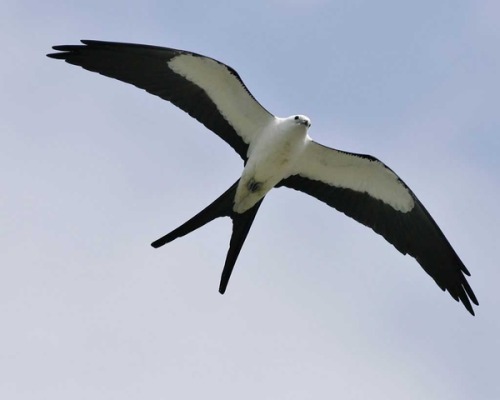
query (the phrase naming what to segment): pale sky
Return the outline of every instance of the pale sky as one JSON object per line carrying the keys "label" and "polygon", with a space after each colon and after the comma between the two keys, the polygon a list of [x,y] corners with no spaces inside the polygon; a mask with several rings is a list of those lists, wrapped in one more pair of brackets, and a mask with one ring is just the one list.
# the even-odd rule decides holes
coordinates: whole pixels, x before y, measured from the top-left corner
{"label": "pale sky", "polygon": [[[496,258],[500,234],[500,4],[496,1],[284,1],[219,2],[161,1],[34,1],[4,0],[0,6],[2,61],[0,65],[0,183],[1,254],[0,305],[0,399],[38,399],[332,399],[500,399],[499,369],[500,355],[500,269]],[[156,251],[149,244],[201,210],[238,179],[243,166],[237,154],[214,134],[174,106],[133,87],[45,57],[53,44],[77,44],[80,38],[142,43],[190,50],[216,58],[234,67],[257,99],[275,115],[305,114],[312,119],[311,137],[329,147],[376,156],[390,166],[410,186],[436,220],[472,275],[469,281],[480,302],[475,318],[435,284],[412,258],[404,256],[370,230],[307,195],[285,189],[272,191],[263,203],[241,253],[225,296],[216,291],[230,238],[230,221],[221,219]]]}

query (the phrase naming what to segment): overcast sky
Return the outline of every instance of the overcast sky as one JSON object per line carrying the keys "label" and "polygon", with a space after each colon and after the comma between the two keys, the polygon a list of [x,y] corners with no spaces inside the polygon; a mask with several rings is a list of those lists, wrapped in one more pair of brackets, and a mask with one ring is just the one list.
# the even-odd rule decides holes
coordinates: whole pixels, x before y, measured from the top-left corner
{"label": "overcast sky", "polygon": [[[500,5],[499,1],[322,1],[143,1],[139,2],[90,0],[85,2],[3,0],[0,6],[0,116],[0,255],[0,398],[5,399],[308,399],[499,399],[500,315],[498,248],[500,244]],[[156,251],[149,244],[205,207],[238,178],[243,166],[237,154],[214,134],[170,104],[133,87],[45,57],[53,44],[77,44],[83,38],[152,44],[197,51],[235,67],[256,98],[275,115],[306,114],[312,119],[311,137],[327,146],[377,156],[397,172],[421,199],[473,275],[469,280],[480,302],[474,318],[431,280],[413,258],[405,257],[370,230],[308,196],[284,188],[271,192],[264,201],[240,256],[225,296],[216,291],[230,238],[231,221],[222,218]]]}

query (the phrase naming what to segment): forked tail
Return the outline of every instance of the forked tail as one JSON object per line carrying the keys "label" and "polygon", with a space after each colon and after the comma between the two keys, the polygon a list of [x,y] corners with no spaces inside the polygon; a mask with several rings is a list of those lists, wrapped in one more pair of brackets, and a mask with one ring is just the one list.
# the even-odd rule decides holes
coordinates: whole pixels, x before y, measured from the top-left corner
{"label": "forked tail", "polygon": [[237,187],[239,180],[212,203],[192,218],[171,232],[155,241],[151,244],[155,249],[162,246],[203,226],[214,219],[221,217],[230,217],[232,220],[232,234],[230,244],[222,274],[219,291],[222,295],[225,291],[238,256],[258,210],[263,199],[250,209],[240,215],[232,210]]}

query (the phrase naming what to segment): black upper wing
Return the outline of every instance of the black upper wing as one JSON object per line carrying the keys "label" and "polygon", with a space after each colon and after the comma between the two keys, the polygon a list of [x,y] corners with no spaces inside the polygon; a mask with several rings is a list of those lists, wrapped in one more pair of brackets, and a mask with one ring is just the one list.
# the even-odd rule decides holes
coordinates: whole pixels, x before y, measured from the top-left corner
{"label": "black upper wing", "polygon": [[134,85],[173,103],[203,124],[232,146],[242,159],[246,161],[248,145],[260,131],[274,116],[264,109],[252,96],[237,73],[232,68],[213,59],[186,51],[145,45],[84,40],[82,45],[66,45],[53,47],[59,53],[47,54],[51,58],[64,60],[69,63]]}
{"label": "black upper wing", "polygon": [[[391,170],[378,160],[370,156],[341,152],[311,142],[311,150],[297,168],[297,172],[282,181],[279,186],[285,186],[308,194],[333,207],[375,231],[396,247],[401,253],[411,255],[435,281],[442,290],[447,290],[454,299],[462,302],[468,311],[474,316],[471,301],[478,306],[478,301],[467,281],[465,276],[470,274],[432,217],[411,190]],[[404,197],[405,191],[408,195],[410,202]]]}

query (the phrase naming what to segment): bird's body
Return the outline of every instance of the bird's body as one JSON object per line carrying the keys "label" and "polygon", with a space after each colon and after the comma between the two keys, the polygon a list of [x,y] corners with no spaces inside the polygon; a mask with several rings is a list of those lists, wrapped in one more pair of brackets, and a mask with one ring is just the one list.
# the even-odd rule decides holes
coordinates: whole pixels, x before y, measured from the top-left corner
{"label": "bird's body", "polygon": [[301,191],[314,197],[374,230],[392,244],[402,253],[412,255],[443,291],[447,290],[454,299],[462,302],[470,313],[474,314],[471,303],[479,304],[465,277],[468,271],[436,223],[408,186],[389,168],[379,160],[371,156],[340,151],[316,143],[308,135],[310,119],[302,115],[279,118],[270,113],[255,100],[234,69],[214,59],[182,50],[143,45],[94,41],[82,41],[84,45],[54,46],[59,52],[49,56],[134,85],[173,103],[206,126],[229,144],[245,162],[240,178],[224,193],[206,208],[178,228],[152,243],[153,247],[159,247],[202,226],[216,218],[226,216],[232,219],[233,231],[218,291],[224,293],[237,258],[258,210],[266,194],[275,187],[286,187]]}
{"label": "bird's body", "polygon": [[265,127],[256,139],[253,145],[249,147],[248,159],[242,173],[236,193],[233,208],[235,212],[242,213],[250,209],[284,178],[290,175],[295,164],[311,141],[307,134],[310,122],[306,116],[292,116],[287,118],[275,118],[269,125]]}

